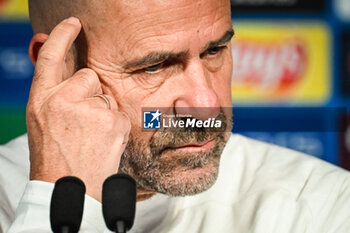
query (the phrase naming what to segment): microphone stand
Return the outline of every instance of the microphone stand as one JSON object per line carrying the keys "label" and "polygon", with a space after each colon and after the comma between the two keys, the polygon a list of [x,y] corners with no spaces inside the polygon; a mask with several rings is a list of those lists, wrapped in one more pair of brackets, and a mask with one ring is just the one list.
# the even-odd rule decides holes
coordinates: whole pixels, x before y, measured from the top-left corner
{"label": "microphone stand", "polygon": [[127,231],[125,224],[125,223],[124,221],[120,221],[120,220],[116,222],[116,233],[126,233]]}
{"label": "microphone stand", "polygon": [[70,231],[69,230],[69,226],[62,226],[61,231],[61,233],[69,233]]}

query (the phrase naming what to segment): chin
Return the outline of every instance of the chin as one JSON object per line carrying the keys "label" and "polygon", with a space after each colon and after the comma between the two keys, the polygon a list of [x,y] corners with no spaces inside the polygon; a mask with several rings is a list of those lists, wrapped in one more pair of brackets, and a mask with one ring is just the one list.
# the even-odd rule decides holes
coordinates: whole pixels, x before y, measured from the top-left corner
{"label": "chin", "polygon": [[194,195],[202,192],[207,190],[214,184],[216,180],[218,175],[219,165],[219,156],[207,158],[205,156],[201,156],[202,159],[194,160],[191,158],[186,165],[179,166],[174,169],[166,171],[159,173],[153,173],[149,181],[152,183],[146,182],[149,184],[143,184],[149,186],[147,185],[152,184],[148,187],[151,188],[156,192],[172,196],[181,196]]}
{"label": "chin", "polygon": [[[158,141],[162,143],[168,139],[168,148],[162,144],[158,148],[156,143],[145,142],[133,140],[129,143],[128,148],[121,158],[120,167],[120,171],[131,175],[136,181],[139,188],[147,191],[160,193],[172,196],[184,196],[197,194],[207,190],[216,182],[219,170],[220,158],[229,136],[231,132],[221,132],[213,138],[211,134],[206,134],[207,137],[212,139],[207,139],[195,134],[193,135],[189,134],[183,138],[176,137],[169,132],[170,138],[175,140],[174,145],[177,141],[180,146],[173,146],[170,139],[166,138],[167,134],[160,135]],[[203,142],[203,144],[191,144],[190,136],[196,136],[198,142]],[[185,143],[181,141],[183,139]]]}
{"label": "chin", "polygon": [[179,174],[172,180],[169,182],[178,185],[173,185],[173,187],[169,187],[166,194],[174,196],[179,196],[194,195],[205,191],[212,187],[215,183],[217,179],[219,169],[218,165],[212,165],[210,164],[203,167],[193,168],[183,172]]}

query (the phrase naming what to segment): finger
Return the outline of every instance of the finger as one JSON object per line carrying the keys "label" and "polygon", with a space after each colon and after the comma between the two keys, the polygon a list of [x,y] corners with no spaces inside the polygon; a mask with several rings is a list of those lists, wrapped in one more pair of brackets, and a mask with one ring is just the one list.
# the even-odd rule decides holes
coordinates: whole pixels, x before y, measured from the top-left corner
{"label": "finger", "polygon": [[76,72],[72,77],[68,79],[63,82],[61,87],[57,94],[63,97],[72,101],[78,102],[84,100],[93,96],[97,94],[102,94],[102,90],[100,81],[96,72],[91,69],[85,68]]}
{"label": "finger", "polygon": [[123,119],[122,123],[123,121],[122,127],[119,128],[123,128],[125,133],[124,132],[123,145],[126,145],[129,139],[130,129],[131,131],[131,123],[130,119],[126,113],[122,112],[117,112],[116,115],[117,113],[120,118],[124,118]]}
{"label": "finger", "polygon": [[[113,130],[115,134],[115,137],[119,136],[122,134],[123,136],[122,141],[122,145],[126,145],[129,139],[130,132],[131,128],[131,124],[130,119],[126,113],[119,111],[114,111],[113,114],[114,124],[114,129],[118,129],[117,130]],[[106,124],[110,124],[112,123],[108,123]]]}
{"label": "finger", "polygon": [[[102,97],[98,96],[94,96],[87,99],[86,101],[92,106],[96,108],[109,109],[115,111],[119,110],[118,109],[118,107],[117,103],[112,96],[108,95],[103,95],[107,98],[108,102]],[[110,107],[110,108],[107,107],[111,106]]]}
{"label": "finger", "polygon": [[63,21],[54,28],[50,34],[47,40],[44,44],[40,50],[37,61],[36,65],[36,69],[33,82],[33,86],[38,87],[44,88],[44,89],[52,87],[62,82],[63,66],[65,58],[68,52],[74,41],[77,37],[81,29],[81,24],[77,18],[72,17]]}

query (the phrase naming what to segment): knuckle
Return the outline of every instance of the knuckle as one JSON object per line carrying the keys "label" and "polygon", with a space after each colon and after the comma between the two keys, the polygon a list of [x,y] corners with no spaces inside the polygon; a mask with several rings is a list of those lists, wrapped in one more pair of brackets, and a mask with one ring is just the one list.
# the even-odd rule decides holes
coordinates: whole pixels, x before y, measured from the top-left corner
{"label": "knuckle", "polygon": [[26,109],[26,115],[27,117],[30,116],[36,115],[37,112],[34,103],[33,105],[33,101],[29,101],[31,102],[28,102]]}
{"label": "knuckle", "polygon": [[91,113],[92,109],[90,104],[86,102],[83,102],[79,104],[79,108],[76,108],[76,111],[78,111],[87,116],[91,116]]}
{"label": "knuckle", "polygon": [[63,98],[59,95],[55,94],[57,95],[52,95],[47,101],[46,106],[49,111],[56,112],[57,110],[61,108],[63,102]]}
{"label": "knuckle", "polygon": [[96,115],[93,124],[99,129],[97,130],[105,134],[110,134],[110,133],[115,131],[115,120],[113,115],[107,112],[104,112],[102,115],[101,112],[100,110],[98,115]]}
{"label": "knuckle", "polygon": [[26,115],[29,116],[33,116],[38,115],[42,105],[40,99],[38,98],[33,98],[33,97],[29,99],[26,107]]}
{"label": "knuckle", "polygon": [[113,96],[105,94],[104,94],[109,101],[112,106],[116,106],[117,108],[117,104]]}
{"label": "knuckle", "polygon": [[129,118],[127,116],[127,119],[125,123],[126,131],[129,132],[131,131],[131,122]]}
{"label": "knuckle", "polygon": [[115,125],[116,118],[114,114],[108,111],[104,116],[103,119],[104,124],[105,124],[111,127],[112,129]]}
{"label": "knuckle", "polygon": [[77,72],[77,75],[82,79],[88,82],[88,84],[92,84],[98,81],[98,74],[97,76],[96,72],[91,69],[85,68],[82,69]]}
{"label": "knuckle", "polygon": [[91,87],[95,87],[100,88],[101,85],[97,74],[92,70],[87,68],[86,68],[79,70],[76,74],[78,79],[79,79],[82,84],[82,86],[89,90]]}
{"label": "knuckle", "polygon": [[[110,107],[110,110],[114,112],[117,111],[118,107],[117,103],[116,102],[112,96],[110,95],[104,94],[104,96],[108,99]],[[106,103],[105,103],[106,105],[108,104]]]}
{"label": "knuckle", "polygon": [[82,68],[84,69],[81,69],[78,71],[77,72],[78,75],[81,76],[88,78],[98,78],[98,77],[96,73],[96,72],[91,69],[87,68]]}
{"label": "knuckle", "polygon": [[124,129],[125,132],[129,132],[131,129],[131,123],[129,118],[127,114],[123,112],[117,112],[118,118],[121,126],[123,126],[120,128]]}

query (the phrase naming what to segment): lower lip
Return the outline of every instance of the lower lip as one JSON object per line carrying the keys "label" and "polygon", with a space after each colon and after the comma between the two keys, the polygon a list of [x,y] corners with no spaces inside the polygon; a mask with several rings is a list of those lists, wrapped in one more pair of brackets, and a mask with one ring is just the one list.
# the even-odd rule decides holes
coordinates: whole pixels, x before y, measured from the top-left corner
{"label": "lower lip", "polygon": [[207,151],[213,147],[215,143],[215,139],[211,140],[202,145],[193,145],[183,146],[175,148],[171,148],[170,150],[182,151],[186,152],[190,152],[194,153],[203,152]]}

